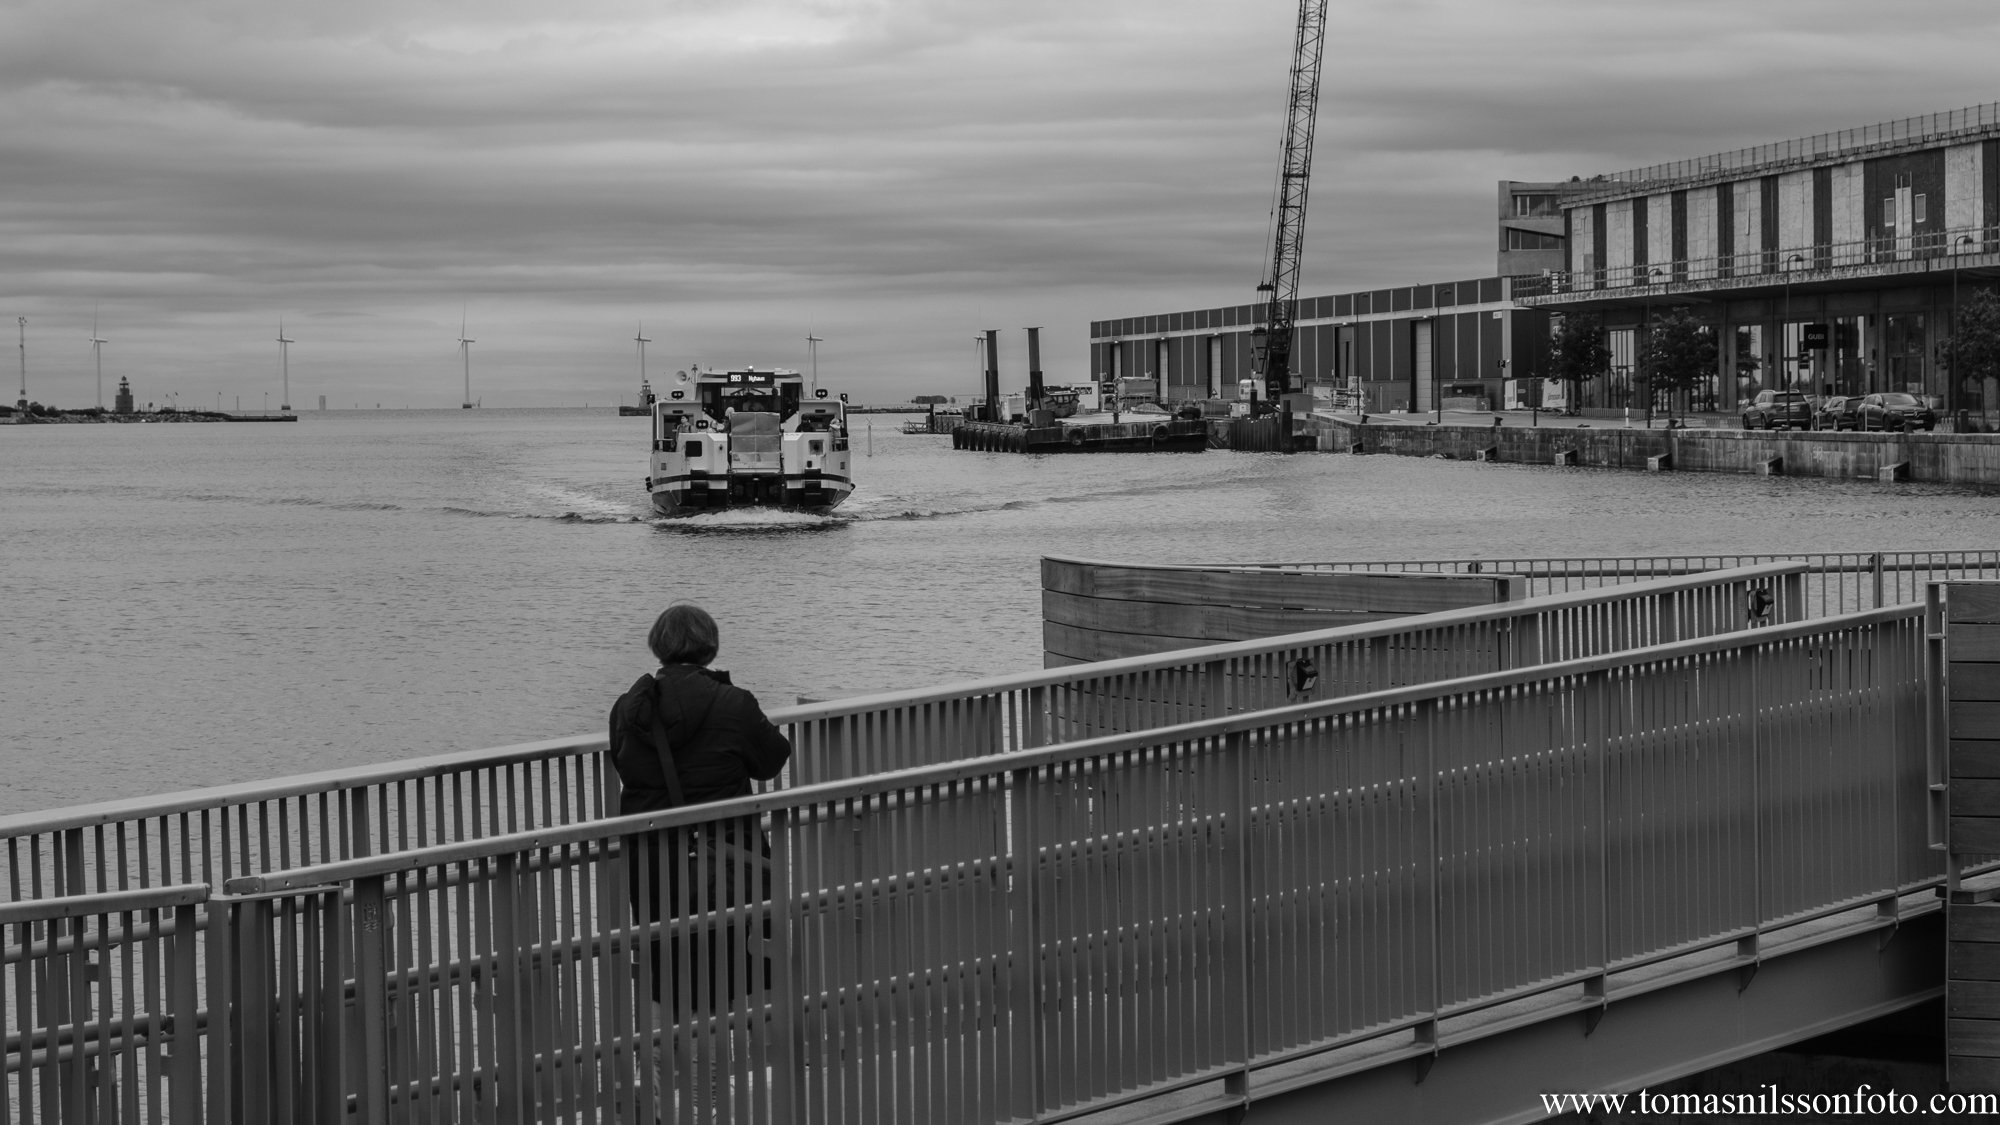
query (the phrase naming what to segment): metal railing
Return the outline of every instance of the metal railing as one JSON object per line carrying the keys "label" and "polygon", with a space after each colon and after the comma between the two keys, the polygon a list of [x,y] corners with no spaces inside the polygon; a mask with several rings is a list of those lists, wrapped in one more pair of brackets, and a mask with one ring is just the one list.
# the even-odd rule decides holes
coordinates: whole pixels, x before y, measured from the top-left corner
{"label": "metal railing", "polygon": [[0,934],[4,934],[4,958],[0,958],[0,1002],[7,1014],[0,1120],[27,1122],[196,1122],[208,1077],[227,1073],[214,1050],[228,1039],[215,1036],[199,998],[204,948],[196,911],[210,897],[210,887],[199,885],[0,904]]}
{"label": "metal railing", "polygon": [[1930,582],[2000,578],[2000,550],[1941,550],[1935,551],[1867,552],[1668,554],[1641,556],[1582,556],[1566,558],[1467,557],[1456,559],[1307,562],[1276,562],[1257,565],[1274,570],[1507,574],[1525,577],[1531,594],[1545,596],[1667,576],[1695,574],[1781,562],[1804,564],[1804,611],[1811,616],[1825,616],[1890,605],[1922,602]]}
{"label": "metal railing", "polygon": [[[612,797],[598,738],[577,738],[5,820],[15,905],[0,906],[11,978],[0,983],[8,1030],[6,1107],[25,1121],[110,1103],[149,1121],[174,1102],[174,1067],[199,1054],[207,1068],[201,1088],[293,1111],[350,1105],[352,1093],[335,1093],[363,1043],[350,1027],[353,1001],[277,983],[280,974],[353,954],[369,916],[355,916],[351,891],[205,904],[206,887],[368,859],[535,833],[579,833],[595,841]],[[1516,603],[775,712],[815,767],[789,779],[801,792],[864,777],[886,759],[937,770],[940,759],[967,763],[959,799],[975,812],[1004,797],[991,781],[1051,742],[1133,732],[1286,706],[1299,660],[1313,662],[1328,694],[1371,691],[1603,654],[1740,629],[1746,592],[1762,586],[1777,591],[1768,637],[1790,636],[1809,607],[1806,574],[1874,574],[1873,599],[1883,601],[1888,574],[1991,571],[1994,553],[1955,552],[1916,556],[1819,556],[1716,575],[1692,572],[1725,559],[1514,560],[1549,597]],[[400,883],[374,920],[402,940],[410,925],[444,925],[489,899],[494,868],[481,877]],[[621,916],[620,883],[599,881],[614,851],[583,849],[536,857],[515,871],[555,881],[599,922]],[[460,928],[425,939],[437,969],[427,987],[468,989],[500,972],[488,949],[496,931]],[[852,838],[828,834],[815,850],[821,882],[899,902],[907,886],[854,867],[880,852],[857,828]],[[246,1042],[307,1053],[317,1060],[305,1085],[256,1085],[254,1061],[237,1058]],[[1002,870],[945,849],[908,886],[1004,880]],[[582,965],[605,954],[604,944],[550,936],[517,966]],[[1194,847],[1207,828],[1139,829],[1119,839],[1127,850]],[[473,1105],[501,1072],[473,1064],[455,1079],[450,1096]],[[467,1031],[429,1015],[432,1036],[470,1035],[474,1053],[501,1049],[494,1026]],[[865,959],[878,952],[837,926],[814,941]],[[841,824],[871,824],[886,788],[843,807]],[[972,816],[951,825],[967,846],[996,839],[991,821]],[[1501,570],[1497,562],[1293,565]],[[633,1054],[654,1041],[602,1032],[597,1048]],[[570,1004],[606,979],[572,976],[556,991]],[[988,987],[975,965],[954,970],[969,995]],[[855,991],[825,1002],[824,1020],[860,1001]],[[277,937],[262,951],[235,943],[266,928]],[[64,1042],[82,1046],[82,1070],[65,1069]],[[1826,650],[1823,679],[1855,666]],[[193,1022],[203,1037],[183,1050],[173,1044]],[[217,1031],[210,1012],[233,1012],[236,1023]],[[573,1081],[580,1053],[555,1066]],[[1689,680],[1697,695],[1719,672]],[[395,1099],[439,1098],[411,1087]],[[210,1106],[212,1120],[230,1120],[228,1106]],[[541,917],[551,927],[574,910]],[[214,1034],[234,1044],[218,1056]]]}
{"label": "metal railing", "polygon": [[[1562,591],[1559,596],[1424,616],[781,709],[770,714],[794,743],[793,762],[776,786],[811,784],[1258,709],[1302,698],[1292,678],[1310,666],[1321,697],[1596,654],[1744,627],[1747,591],[1765,585],[1778,595],[1771,620],[1790,621],[1805,612],[1796,564],[1779,562],[1729,574],[1685,573],[1635,585]],[[600,734],[192,792],[0,818],[12,900],[188,883],[219,885],[233,877],[600,819],[616,808],[616,781]]]}
{"label": "metal railing", "polygon": [[209,1104],[236,1100],[247,1119],[455,1120],[686,1120],[713,1104],[740,1122],[1052,1121],[1220,1080],[1226,1098],[1247,1101],[1262,1067],[1364,1042],[1434,1044],[1446,1022],[1551,993],[1603,1002],[1669,973],[1732,973],[1772,953],[1763,943],[1788,926],[1859,912],[1864,927],[1892,924],[1911,892],[1943,879],[1926,830],[1925,613],[1902,606],[763,794],[731,802],[232,879],[231,960],[259,966],[269,989],[241,996],[230,1042],[212,1018],[210,1056],[241,1060]]}
{"label": "metal railing", "polygon": [[1985,103],[1969,107],[1793,139],[1591,177],[1574,190],[1579,200],[1712,177],[1735,171],[1770,171],[1781,165],[1809,163],[1887,146],[1904,146],[1930,141],[1941,143],[1962,134],[1984,132],[2000,127],[2000,103]]}
{"label": "metal railing", "polygon": [[1672,303],[1677,284],[1735,280],[1769,285],[1798,284],[1836,275],[1832,272],[1865,267],[1921,263],[1926,270],[1946,271],[1963,258],[1979,256],[1981,265],[1991,265],[1984,257],[2000,249],[2000,226],[1989,225],[1825,243],[1610,266],[1601,264],[1589,269],[1513,277],[1511,295],[1517,299],[1637,290],[1661,303]]}

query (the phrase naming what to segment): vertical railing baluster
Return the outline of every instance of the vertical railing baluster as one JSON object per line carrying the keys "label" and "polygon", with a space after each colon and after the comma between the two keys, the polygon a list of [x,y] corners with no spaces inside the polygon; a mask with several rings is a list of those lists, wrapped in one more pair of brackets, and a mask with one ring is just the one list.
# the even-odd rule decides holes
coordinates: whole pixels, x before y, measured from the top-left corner
{"label": "vertical railing baluster", "polygon": [[1599,1016],[1606,1001],[1608,975],[1614,954],[1611,888],[1612,878],[1609,729],[1608,719],[1613,681],[1608,672],[1593,672],[1572,681],[1582,711],[1581,734],[1585,750],[1583,759],[1593,774],[1594,784],[1585,787],[1593,803],[1586,808],[1586,821],[1594,828],[1596,869],[1594,881],[1586,876],[1586,884],[1593,889],[1596,903],[1592,932],[1596,947],[1588,952],[1587,961],[1598,970],[1586,983],[1586,995],[1599,1004]]}
{"label": "vertical railing baluster", "polygon": [[1221,739],[1219,772],[1225,789],[1218,805],[1228,813],[1227,832],[1220,836],[1226,866],[1220,896],[1225,935],[1223,979],[1229,994],[1222,1010],[1230,1069],[1224,1074],[1224,1095],[1236,1099],[1239,1107],[1247,1109],[1251,1101],[1250,1067],[1254,1057],[1249,883],[1250,867],[1247,851],[1249,843],[1250,767],[1248,738],[1241,732],[1232,732]]}
{"label": "vertical railing baluster", "polygon": [[1418,893],[1423,915],[1419,933],[1423,946],[1416,963],[1422,967],[1417,993],[1425,997],[1424,1018],[1416,1025],[1415,1040],[1419,1045],[1431,1047],[1432,1053],[1419,1064],[1426,1072],[1438,1045],[1438,1022],[1443,1004],[1442,919],[1440,792],[1437,748],[1435,744],[1435,699],[1420,700],[1409,712],[1410,741],[1414,742],[1421,775],[1417,789],[1423,806],[1419,816],[1422,870],[1418,877]]}
{"label": "vertical railing baluster", "polygon": [[[1923,622],[1926,695],[1925,703],[1926,747],[1927,843],[1932,850],[1946,853],[1949,762],[1948,677],[1945,648],[1944,585],[1934,582],[1927,587]],[[1947,853],[1947,888],[1952,894],[1958,891],[1959,871]]]}
{"label": "vertical railing baluster", "polygon": [[386,961],[388,940],[386,878],[378,875],[356,880],[353,885],[354,902],[352,912],[355,940],[355,986],[360,1025],[358,1065],[342,1068],[355,1073],[359,1107],[359,1125],[389,1125],[388,1070],[388,1046],[391,1033]]}
{"label": "vertical railing baluster", "polygon": [[183,904],[174,908],[174,933],[168,945],[167,959],[172,967],[169,988],[171,1006],[169,1012],[172,1023],[169,1084],[170,1120],[177,1124],[199,1122],[203,1039],[198,1027],[198,981],[197,974],[199,938],[197,908],[194,904]]}
{"label": "vertical railing baluster", "polygon": [[249,900],[220,906],[227,916],[227,927],[211,927],[211,941],[226,941],[237,994],[235,1021],[239,1048],[233,1053],[238,1072],[241,1110],[244,1122],[273,1121],[272,1086],[274,1078],[272,1065],[274,1013],[271,1008],[274,974],[272,934],[274,919],[272,899],[260,896]]}
{"label": "vertical railing baluster", "polygon": [[1007,1112],[1010,1117],[1036,1119],[1049,1107],[1043,1043],[1047,1033],[1043,991],[1044,966],[1041,945],[1040,868],[1036,831],[1041,825],[1039,781],[1035,769],[1009,770],[1009,856],[1011,863],[1007,925],[1011,970],[1004,976],[1009,994],[1010,1058]]}

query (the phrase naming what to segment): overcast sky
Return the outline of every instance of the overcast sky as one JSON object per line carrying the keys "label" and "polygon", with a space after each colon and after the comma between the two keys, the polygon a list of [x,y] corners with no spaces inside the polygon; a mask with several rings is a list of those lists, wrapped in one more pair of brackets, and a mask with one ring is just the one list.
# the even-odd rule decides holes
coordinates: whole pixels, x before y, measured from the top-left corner
{"label": "overcast sky", "polygon": [[[278,405],[278,322],[291,337],[292,405],[450,406],[458,402],[460,315],[471,338],[473,394],[489,406],[610,403],[637,390],[635,335],[643,321],[654,375],[697,362],[805,367],[807,334],[819,335],[821,381],[865,401],[975,390],[974,335],[1002,328],[1003,384],[1026,382],[1022,325],[1044,325],[1044,368],[1058,382],[1085,377],[1089,319],[1252,301],[1264,260],[1297,4],[1280,0],[0,0],[0,314],[27,317],[29,397],[73,407],[96,401],[89,337],[97,313],[107,391],[128,374],[142,403]],[[1489,275],[1495,267],[1495,181],[1591,174],[1996,100],[2000,5],[1988,0],[1717,0],[1332,0],[1304,261],[1304,294]]]}

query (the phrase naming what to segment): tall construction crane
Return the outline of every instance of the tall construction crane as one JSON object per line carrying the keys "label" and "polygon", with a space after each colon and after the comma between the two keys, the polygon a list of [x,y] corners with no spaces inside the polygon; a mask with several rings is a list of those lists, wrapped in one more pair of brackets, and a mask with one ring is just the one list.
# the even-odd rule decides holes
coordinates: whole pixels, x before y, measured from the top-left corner
{"label": "tall construction crane", "polygon": [[1258,287],[1267,307],[1262,328],[1253,333],[1254,360],[1262,374],[1268,399],[1274,401],[1287,392],[1303,389],[1292,363],[1294,324],[1328,0],[1300,0],[1282,159],[1277,194],[1270,273]]}

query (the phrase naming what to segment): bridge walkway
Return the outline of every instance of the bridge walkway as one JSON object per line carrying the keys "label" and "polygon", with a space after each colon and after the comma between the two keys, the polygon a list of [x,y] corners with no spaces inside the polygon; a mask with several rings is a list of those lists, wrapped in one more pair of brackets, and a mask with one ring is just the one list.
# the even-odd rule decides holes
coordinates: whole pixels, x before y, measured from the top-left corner
{"label": "bridge walkway", "polygon": [[[803,777],[743,801],[610,822],[590,739],[255,788],[51,814],[9,826],[16,900],[0,909],[7,936],[8,1104],[22,1120],[74,1120],[108,1104],[135,1119],[523,1120],[645,1118],[660,1056],[671,1094],[719,1061],[734,1121],[1186,1119],[1294,1092],[1383,1080],[1439,1093],[1450,1062],[1580,1021],[1597,1037],[1627,1012],[1726,983],[1737,997],[1831,957],[1859,987],[1821,1022],[1911,1003],[1928,989],[1920,963],[1859,958],[1929,926],[1945,863],[1932,848],[1925,607],[1905,605],[1815,619],[1780,597],[1782,624],[1745,631],[1736,615],[1749,584],[1793,582],[1785,564],[1753,574],[1696,575],[1409,621],[1040,674],[970,690],[797,710],[784,718],[848,776]],[[1449,677],[1285,703],[1283,666],[1303,652],[1358,670],[1369,648],[1414,652]],[[1518,628],[1525,612],[1621,622],[1595,652],[1547,663],[1518,640],[1578,633]],[[688,979],[661,988],[679,1007],[652,1013],[653,973],[678,976],[712,956],[736,965],[726,993],[695,1004]],[[930,764],[870,770],[857,729],[891,733],[869,751],[902,755],[955,730],[977,734]],[[664,920],[636,922],[626,899],[633,868]],[[1140,713],[1152,724],[1105,735],[1093,731]],[[771,857],[737,847],[764,827]],[[662,938],[681,958],[642,955]]]}

